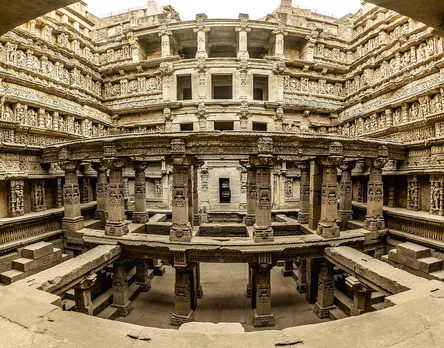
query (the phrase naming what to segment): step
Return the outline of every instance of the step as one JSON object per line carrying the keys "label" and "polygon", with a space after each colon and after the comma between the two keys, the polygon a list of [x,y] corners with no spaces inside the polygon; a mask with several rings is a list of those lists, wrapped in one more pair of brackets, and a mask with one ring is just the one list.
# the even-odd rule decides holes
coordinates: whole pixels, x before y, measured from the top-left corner
{"label": "step", "polygon": [[62,307],[64,311],[69,311],[74,310],[75,305],[75,301],[67,299],[66,299],[62,301]]}
{"label": "step", "polygon": [[431,249],[414,243],[408,242],[404,243],[402,243],[397,245],[397,250],[399,254],[408,258],[419,259],[425,258],[431,256]]}
{"label": "step", "polygon": [[443,270],[443,261],[440,259],[433,257],[427,257],[419,259],[418,260],[419,264],[420,264],[422,269],[424,269],[426,273],[429,273]]}
{"label": "step", "polygon": [[441,271],[437,271],[429,273],[430,279],[438,280],[440,281],[444,281],[444,270],[439,270]]}
{"label": "step", "polygon": [[0,277],[3,283],[4,283],[7,285],[9,285],[14,282],[23,278],[24,274],[25,273],[17,270],[9,270],[11,271],[7,271],[0,274]]}
{"label": "step", "polygon": [[353,305],[353,300],[350,299],[347,295],[336,289],[335,289],[334,293],[335,299],[335,303],[339,309],[343,311],[348,315],[350,315],[350,312]]}
{"label": "step", "polygon": [[372,307],[375,311],[380,310],[386,309],[385,308],[384,302],[380,303],[377,303],[372,305]]}
{"label": "step", "polygon": [[329,311],[329,318],[332,320],[338,320],[348,318],[348,316],[345,312],[338,308],[337,308]]}
{"label": "step", "polygon": [[111,306],[113,305],[110,305],[107,307],[96,316],[99,318],[111,320],[113,320],[118,317],[118,312],[117,308],[113,307]]}
{"label": "step", "polygon": [[376,291],[373,291],[371,295],[371,303],[372,305],[376,304],[383,303],[385,299],[385,296],[382,294]]}
{"label": "step", "polygon": [[162,214],[158,213],[159,214],[156,214],[150,218],[149,217],[149,222],[165,222],[167,220],[167,216],[166,214]]}
{"label": "step", "polygon": [[60,263],[62,260],[62,250],[57,248],[53,248],[53,253],[44,256],[37,259],[23,258],[24,257],[14,260],[12,263],[12,268],[19,271],[24,272],[28,272],[37,270],[41,271],[56,263]]}
{"label": "step", "polygon": [[72,301],[75,301],[75,293],[74,289],[71,289],[65,292],[65,298]]}
{"label": "step", "polygon": [[25,258],[33,259],[35,260],[52,253],[54,248],[52,243],[43,242],[39,242],[31,245],[26,246],[22,251],[22,257]]}

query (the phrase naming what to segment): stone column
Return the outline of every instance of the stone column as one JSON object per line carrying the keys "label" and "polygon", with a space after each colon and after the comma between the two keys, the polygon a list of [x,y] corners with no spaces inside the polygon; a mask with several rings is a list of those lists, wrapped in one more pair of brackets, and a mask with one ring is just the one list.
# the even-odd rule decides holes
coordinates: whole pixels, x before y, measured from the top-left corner
{"label": "stone column", "polygon": [[189,218],[189,184],[190,166],[186,165],[181,165],[175,164],[173,167],[173,181],[172,204],[172,226],[170,232],[170,241],[184,241],[188,242],[191,241],[192,235],[192,227]]}
{"label": "stone column", "polygon": [[63,188],[62,184],[63,182],[63,178],[61,177],[57,177],[57,181],[56,196],[56,208],[60,208],[63,207]]}
{"label": "stone column", "polygon": [[272,216],[271,211],[271,167],[265,165],[256,167],[256,182],[257,192],[256,209],[254,229],[254,242],[269,242],[274,240],[273,230],[271,226],[271,220]]}
{"label": "stone column", "polygon": [[133,163],[133,168],[135,172],[135,177],[134,210],[132,218],[132,222],[135,223],[143,224],[147,222],[147,216],[146,193],[146,178],[145,171],[147,167],[147,162],[138,161]]}
{"label": "stone column", "polygon": [[256,208],[257,201],[256,178],[256,169],[251,166],[247,166],[247,201],[246,199],[247,206],[247,215],[244,223],[248,226],[253,226],[255,222]]}
{"label": "stone column", "polygon": [[136,284],[140,285],[140,290],[143,292],[147,292],[151,287],[151,281],[149,277],[149,260],[145,259],[136,259]]}
{"label": "stone column", "polygon": [[285,260],[284,266],[281,270],[283,276],[286,277],[292,277],[293,275],[293,268],[294,268],[293,264],[293,260],[287,260],[286,262]]}
{"label": "stone column", "polygon": [[320,172],[319,167],[315,160],[310,161],[310,182],[309,213],[309,228],[312,230],[317,230],[321,214],[321,203],[322,181],[322,176]]}
{"label": "stone column", "polygon": [[10,180],[10,190],[9,209],[9,213],[10,217],[20,216],[24,215],[24,180]]}
{"label": "stone column", "polygon": [[418,180],[416,175],[412,175],[407,177],[407,209],[410,210],[418,211],[419,209],[419,187]]}
{"label": "stone column", "polygon": [[63,191],[64,193],[64,217],[62,223],[62,230],[65,232],[75,232],[84,228],[84,220],[81,215],[80,200],[80,193],[77,172],[79,168],[79,163],[75,161],[67,161],[59,164],[65,172],[65,182]]}
{"label": "stone column", "polygon": [[[252,291],[253,285],[252,287],[253,281],[253,272],[255,272],[255,267],[254,265],[249,263],[248,266],[248,281],[246,293],[247,294],[247,298],[252,298]],[[253,302],[252,304],[252,309],[256,308],[254,307],[253,306]]]}
{"label": "stone column", "polygon": [[107,161],[107,166],[110,170],[109,176],[108,197],[108,219],[105,228],[105,234],[113,236],[122,236],[128,233],[128,224],[125,220],[125,210],[124,187],[122,174],[122,170],[126,164],[122,160],[112,159]]}
{"label": "stone column", "polygon": [[339,193],[339,225],[341,230],[347,230],[347,222],[353,219],[353,212],[352,201],[353,197],[352,192],[352,179],[351,174],[354,166],[354,162],[346,162],[341,168],[341,177]]}
{"label": "stone column", "polygon": [[298,222],[301,224],[308,224],[310,215],[310,173],[309,169],[310,169],[309,165],[305,162],[296,163],[301,172],[300,187],[300,208],[298,216]]}
{"label": "stone column", "polygon": [[118,308],[118,312],[119,316],[126,316],[130,313],[132,309],[132,305],[129,299],[127,273],[124,262],[119,261],[114,263],[113,286],[113,306]]}
{"label": "stone column", "polygon": [[98,179],[96,187],[96,191],[97,205],[95,214],[94,218],[97,220],[101,220],[104,227],[108,218],[108,186],[107,167],[103,163],[99,164],[95,164],[95,169],[98,174]]}
{"label": "stone column", "polygon": [[35,212],[40,212],[46,210],[45,199],[45,181],[43,180],[34,180],[32,183],[32,211]]}
{"label": "stone column", "polygon": [[388,205],[390,207],[395,207],[397,206],[397,202],[396,185],[395,180],[390,180],[389,185]]}
{"label": "stone column", "polygon": [[315,306],[314,311],[318,317],[322,319],[329,317],[329,311],[336,308],[334,305],[334,269],[333,264],[326,260],[321,262],[320,269],[318,284],[318,290],[317,301]]}
{"label": "stone column", "polygon": [[192,269],[186,263],[184,254],[180,253],[181,257],[180,263],[176,262],[178,257],[175,254],[175,261],[174,266],[176,275],[175,276],[175,310],[172,316],[171,324],[177,326],[190,322],[194,320],[194,311],[192,307],[192,298],[194,290]]}
{"label": "stone column", "polygon": [[195,276],[196,274],[195,280],[195,284],[196,294],[197,298],[201,299],[203,296],[203,289],[201,283],[201,278],[200,263],[196,263],[195,270]]}
{"label": "stone column", "polygon": [[197,49],[196,58],[208,58],[206,43],[207,43],[206,33],[210,31],[210,29],[205,26],[205,22],[208,18],[207,15],[203,14],[197,14],[196,16],[197,28],[194,29],[194,33],[195,31],[197,35]]}
{"label": "stone column", "polygon": [[367,200],[367,214],[364,223],[364,228],[370,231],[375,232],[385,229],[385,223],[383,215],[383,190],[382,169],[387,162],[387,157],[381,157],[371,161],[370,175],[369,178]]}
{"label": "stone column", "polygon": [[164,58],[171,56],[171,50],[170,37],[174,34],[164,26],[161,30],[160,29],[159,35],[161,38],[161,57]]}
{"label": "stone column", "polygon": [[92,300],[92,289],[95,284],[97,280],[97,274],[93,274],[88,276],[80,283],[74,287],[75,297],[75,311],[86,314],[92,316],[94,315],[93,311]]}
{"label": "stone column", "polygon": [[288,34],[285,30],[285,26],[281,25],[279,25],[279,29],[276,30],[271,33],[275,35],[275,56],[279,58],[284,58],[285,41],[284,37]]}
{"label": "stone column", "polygon": [[307,273],[307,260],[303,259],[299,259],[296,263],[297,267],[297,275],[296,288],[298,292],[302,294],[307,292],[307,281],[306,277]]}
{"label": "stone column", "polygon": [[255,297],[255,303],[253,323],[255,327],[275,326],[275,319],[272,313],[271,302],[271,295],[270,272],[272,267],[271,260],[271,254],[259,254],[258,259],[258,263],[256,267],[255,282],[255,289],[254,293]]}
{"label": "stone column", "polygon": [[247,59],[249,58],[248,47],[248,32],[252,30],[248,26],[248,22],[249,18],[248,14],[240,14],[239,17],[240,22],[241,20],[241,25],[238,27],[236,27],[236,32],[240,33],[239,34],[238,38],[239,42],[238,51],[238,58],[243,59]]}
{"label": "stone column", "polygon": [[322,167],[322,174],[323,178],[322,187],[321,212],[321,216],[317,230],[318,234],[325,238],[335,238],[340,236],[340,230],[337,224],[338,216],[338,191],[337,170],[337,166],[342,162],[342,157],[336,157],[332,156],[328,158],[320,159],[319,162]]}
{"label": "stone column", "polygon": [[354,303],[350,311],[350,316],[357,316],[362,314],[367,313],[372,311],[372,306],[371,299],[372,289],[365,286],[360,282],[352,286],[354,293]]}

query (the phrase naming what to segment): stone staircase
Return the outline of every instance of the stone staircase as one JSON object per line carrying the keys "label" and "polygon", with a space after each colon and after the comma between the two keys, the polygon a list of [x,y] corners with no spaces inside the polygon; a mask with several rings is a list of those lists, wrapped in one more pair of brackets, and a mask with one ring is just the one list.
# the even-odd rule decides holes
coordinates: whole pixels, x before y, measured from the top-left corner
{"label": "stone staircase", "polygon": [[432,280],[444,281],[443,260],[432,256],[432,249],[416,244],[409,242],[397,244],[396,249],[390,250],[388,254],[383,256],[381,260],[393,266],[404,270],[415,275]]}
{"label": "stone staircase", "polygon": [[21,253],[21,257],[12,261],[12,269],[0,274],[1,282],[7,285],[35,274],[65,261],[70,257],[66,254],[63,254],[61,249],[55,248],[52,243],[44,242],[40,242],[24,247]]}

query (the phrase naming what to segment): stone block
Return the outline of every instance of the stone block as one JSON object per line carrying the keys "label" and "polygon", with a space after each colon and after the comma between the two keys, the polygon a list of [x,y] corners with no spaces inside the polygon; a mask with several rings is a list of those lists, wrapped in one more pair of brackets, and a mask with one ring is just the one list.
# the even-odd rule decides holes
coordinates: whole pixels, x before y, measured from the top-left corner
{"label": "stone block", "polygon": [[20,271],[16,270],[9,270],[11,271],[4,272],[0,274],[1,281],[7,285],[9,285],[18,280],[23,279],[24,273]]}
{"label": "stone block", "polygon": [[429,257],[431,256],[431,249],[420,245],[408,242],[406,243],[398,244],[397,246],[397,250],[399,254],[409,258],[418,259]]}
{"label": "stone block", "polygon": [[22,257],[24,258],[33,259],[35,260],[47,255],[53,253],[53,245],[52,243],[42,242],[38,242],[40,243],[33,244],[26,247],[22,250]]}
{"label": "stone block", "polygon": [[57,249],[55,248],[53,253],[50,254],[35,260],[34,259],[22,258],[13,261],[12,265],[13,269],[23,272],[40,271],[45,269],[53,265],[62,261],[62,253],[61,249]]}
{"label": "stone block", "polygon": [[424,258],[418,259],[419,267],[420,269],[426,271],[424,272],[429,273],[439,271],[443,269],[443,261],[434,257],[426,257]]}
{"label": "stone block", "polygon": [[158,222],[165,222],[167,220],[167,216],[166,214],[162,214],[158,213],[159,214],[156,214],[149,219],[149,222],[153,223]]}

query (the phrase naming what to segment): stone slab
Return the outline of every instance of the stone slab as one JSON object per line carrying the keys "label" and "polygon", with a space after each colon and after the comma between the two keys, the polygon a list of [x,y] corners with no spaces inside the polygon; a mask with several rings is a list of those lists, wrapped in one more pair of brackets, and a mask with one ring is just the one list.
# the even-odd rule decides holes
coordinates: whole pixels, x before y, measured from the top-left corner
{"label": "stone slab", "polygon": [[244,333],[245,331],[240,323],[221,323],[213,324],[215,323],[197,322],[193,322],[189,323],[184,323],[179,329],[179,331],[184,332],[196,333],[209,334],[235,334]]}
{"label": "stone slab", "polygon": [[415,259],[407,257],[400,253],[395,250],[390,250],[388,256],[388,260],[395,263],[415,270],[421,272],[428,274],[429,273],[437,271],[442,270],[443,266],[443,261],[439,259],[432,257],[428,257],[419,259]]}
{"label": "stone slab", "polygon": [[44,256],[51,254],[53,251],[53,244],[51,243],[44,242],[40,242],[25,247],[22,251],[22,257],[32,259],[38,259]]}
{"label": "stone slab", "polygon": [[22,279],[22,278],[24,274],[23,272],[16,270],[10,270],[0,274],[1,281],[7,285],[9,285],[18,280]]}
{"label": "stone slab", "polygon": [[167,220],[167,216],[168,215],[159,213],[149,218],[149,222],[153,223],[160,222],[165,222]]}
{"label": "stone slab", "polygon": [[399,254],[404,256],[408,258],[418,259],[428,257],[432,256],[431,255],[431,249],[414,243],[408,242],[404,243],[402,243],[397,245],[397,250]]}
{"label": "stone slab", "polygon": [[12,265],[13,269],[23,272],[27,273],[32,271],[36,271],[38,272],[43,270],[63,260],[62,255],[62,250],[54,247],[54,252],[38,259],[21,258],[13,261]]}

